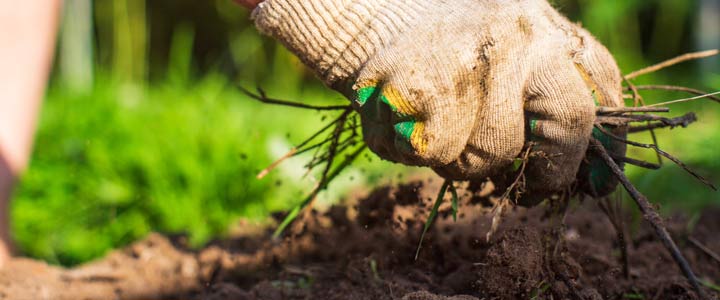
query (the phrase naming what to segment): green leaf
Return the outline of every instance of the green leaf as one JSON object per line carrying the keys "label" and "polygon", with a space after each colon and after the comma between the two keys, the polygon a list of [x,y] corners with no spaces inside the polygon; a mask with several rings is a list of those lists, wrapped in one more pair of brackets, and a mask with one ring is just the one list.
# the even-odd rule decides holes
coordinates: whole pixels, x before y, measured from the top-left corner
{"label": "green leaf", "polygon": [[516,158],[513,163],[513,171],[518,171],[522,166],[524,162],[523,159],[519,158]]}
{"label": "green leaf", "polygon": [[424,225],[424,227],[416,253],[415,258],[417,260],[421,249],[423,240],[429,228],[434,221],[438,213],[439,208],[446,193],[448,189],[452,184],[452,181],[446,180],[442,187],[434,204],[433,208]]}

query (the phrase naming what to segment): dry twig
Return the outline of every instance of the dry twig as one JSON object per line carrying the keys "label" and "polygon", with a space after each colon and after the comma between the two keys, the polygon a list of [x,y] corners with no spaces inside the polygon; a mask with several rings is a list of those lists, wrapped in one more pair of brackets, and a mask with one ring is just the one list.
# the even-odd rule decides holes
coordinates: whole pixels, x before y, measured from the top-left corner
{"label": "dry twig", "polygon": [[[716,49],[711,50],[685,54],[652,66],[638,70],[627,75],[623,76],[623,80],[627,85],[627,90],[632,92],[630,99],[633,99],[635,108],[640,105],[644,107],[653,107],[691,101],[704,98],[708,98],[720,102],[719,97],[713,97],[717,94],[708,94],[695,89],[684,87],[670,86],[654,85],[642,86],[642,89],[651,90],[664,90],[679,91],[699,95],[698,97],[677,100],[651,105],[646,106],[642,97],[639,92],[641,88],[635,85],[631,80],[640,76],[656,72],[665,68],[687,61],[705,58],[717,55],[720,51]],[[650,132],[655,148],[659,148],[657,137],[654,131],[655,128],[648,122],[647,126],[645,126],[646,130]],[[660,153],[657,153],[658,160],[662,165],[662,157]]]}
{"label": "dry twig", "polygon": [[665,113],[670,112],[670,109],[665,107],[649,107],[645,106],[635,107],[608,107],[600,106],[596,108],[596,114],[603,115],[619,113],[649,113],[653,112],[660,113]]}
{"label": "dry twig", "polygon": [[692,53],[685,54],[663,62],[642,69],[631,73],[624,77],[629,80],[667,68],[683,62],[705,58],[714,56],[720,53],[716,48],[715,50],[710,50]]}
{"label": "dry twig", "polygon": [[604,125],[626,126],[632,123],[638,123],[643,122],[648,124],[644,126],[648,126],[653,123],[648,123],[650,121],[655,121],[664,124],[671,127],[673,123],[677,123],[677,120],[665,117],[648,114],[633,115],[627,114],[622,114],[618,115],[607,116],[601,115],[597,116],[596,123]]}
{"label": "dry twig", "polygon": [[[634,87],[638,90],[656,90],[669,91],[682,92],[699,96],[704,95],[708,95],[709,93],[705,91],[700,90],[686,87],[669,85],[639,85]],[[720,97],[714,96],[708,96],[707,98],[720,103]],[[627,89],[630,90],[629,86]]]}
{"label": "dry twig", "polygon": [[711,249],[704,245],[693,237],[688,237],[688,241],[713,259],[717,262],[720,263],[720,256]]}
{"label": "dry twig", "polygon": [[603,159],[610,168],[613,173],[636,203],[643,215],[644,219],[650,223],[656,234],[671,254],[673,258],[697,293],[701,299],[708,299],[692,269],[665,228],[661,217],[648,200],[630,181],[619,166],[610,156],[607,151],[600,142],[593,138],[590,141],[593,152]]}
{"label": "dry twig", "polygon": [[256,177],[257,179],[261,179],[268,175],[268,174],[286,160],[295,156],[297,152],[297,148],[293,148],[287,153],[260,172]]}
{"label": "dry twig", "polygon": [[631,158],[623,156],[624,157],[617,157],[613,156],[613,157],[616,161],[632,165],[643,168],[652,170],[656,170],[660,169],[663,165],[648,162]]}
{"label": "dry twig", "polygon": [[[348,105],[338,106],[317,106],[276,99],[268,98],[262,89],[258,89],[258,94],[253,93],[242,87],[237,87],[244,93],[250,97],[263,103],[313,110],[343,110],[340,115],[259,173],[256,178],[261,179],[287,159],[315,150],[317,150],[307,167],[309,172],[319,165],[325,165],[320,176],[320,180],[316,183],[311,192],[300,204],[290,211],[274,233],[274,237],[278,237],[297,217],[304,209],[306,218],[309,212],[319,193],[327,188],[328,184],[357,158],[367,148],[364,144],[357,148],[359,136],[357,132],[358,125],[352,107]],[[351,151],[341,163],[335,165],[338,156],[347,151]],[[328,137],[316,143],[311,145],[317,138],[332,129]],[[301,223],[296,229],[303,227]]]}
{"label": "dry twig", "polygon": [[[316,167],[324,164],[320,178],[308,196],[288,214],[274,233],[274,237],[278,237],[296,218],[305,209],[305,217],[309,211],[305,208],[311,208],[319,193],[327,187],[329,183],[356,159],[366,149],[366,145],[359,143],[360,136],[357,131],[358,125],[351,105],[319,106],[271,98],[267,97],[266,93],[260,88],[254,93],[238,85],[238,89],[252,99],[268,104],[322,111],[343,111],[340,115],[259,173],[256,178],[261,179],[287,159],[315,150],[313,157],[306,166],[309,173]],[[336,167],[335,162],[340,155],[346,152],[351,152]],[[318,137],[332,129],[328,136],[319,142],[312,144]]]}
{"label": "dry twig", "polygon": [[249,97],[260,102],[268,104],[278,105],[299,108],[317,110],[344,110],[348,108],[348,105],[328,106],[318,106],[277,99],[267,97],[263,89],[258,88],[256,94],[241,86],[237,86],[238,89]]}
{"label": "dry twig", "polygon": [[644,101],[634,83],[631,82],[630,79],[625,76],[624,75],[623,80],[626,84],[627,84],[628,88],[632,93],[632,97],[634,104],[635,108],[641,105],[644,105]]}
{"label": "dry twig", "polygon": [[644,144],[628,140],[617,136],[606,130],[601,126],[594,126],[604,134],[613,139],[624,143],[630,145],[643,148],[652,149],[660,155],[669,159],[682,168],[687,172],[700,181],[714,190],[718,190],[716,186],[705,178],[690,168],[684,163],[677,158],[666,152],[660,149],[656,145],[648,144]]}
{"label": "dry twig", "polygon": [[[634,106],[637,107],[640,105],[645,106],[645,103],[636,86],[627,76],[623,76],[624,82],[628,85],[628,89],[632,92],[632,97],[634,101]],[[651,128],[648,130],[651,136],[654,145],[658,148],[658,140],[654,129]],[[663,162],[662,157],[658,154],[656,154],[660,166]],[[650,127],[650,120],[647,121],[647,126]]]}
{"label": "dry twig", "polygon": [[488,243],[497,230],[502,220],[502,215],[504,212],[506,207],[511,204],[510,197],[513,191],[516,193],[515,200],[519,199],[523,191],[523,184],[525,180],[525,171],[529,160],[532,153],[533,143],[531,142],[526,145],[526,148],[521,157],[521,164],[516,177],[512,184],[508,187],[501,197],[499,201],[495,206],[492,211],[493,216],[492,220],[491,227],[486,235],[486,240]]}
{"label": "dry twig", "polygon": [[712,97],[716,95],[720,95],[720,91],[719,91],[711,93],[702,95],[694,97],[679,99],[664,102],[653,104],[647,105],[644,107],[654,107],[663,106],[667,105],[680,103],[689,102],[696,100],[704,99]]}
{"label": "dry twig", "polygon": [[670,128],[672,129],[679,126],[684,128],[697,121],[697,116],[692,112],[684,115],[680,117],[669,119],[662,120],[658,122],[649,123],[649,124],[641,126],[632,126],[628,128],[628,133],[633,133],[642,132],[654,129],[666,128]]}

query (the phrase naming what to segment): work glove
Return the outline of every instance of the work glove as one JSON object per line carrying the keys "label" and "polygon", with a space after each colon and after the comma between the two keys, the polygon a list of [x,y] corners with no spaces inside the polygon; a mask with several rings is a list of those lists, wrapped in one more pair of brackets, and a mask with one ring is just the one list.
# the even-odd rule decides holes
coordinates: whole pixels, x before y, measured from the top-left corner
{"label": "work glove", "polygon": [[622,106],[621,77],[613,58],[591,35],[557,13],[545,0],[508,1],[492,0],[265,0],[254,10],[253,17],[259,30],[277,39],[293,52],[329,86],[349,98],[361,116],[364,138],[370,149],[384,159],[408,165],[431,167],[443,177],[454,180],[474,180],[511,172],[527,143],[533,145],[525,173],[525,188],[540,198],[572,188],[587,150],[595,119],[595,105]]}

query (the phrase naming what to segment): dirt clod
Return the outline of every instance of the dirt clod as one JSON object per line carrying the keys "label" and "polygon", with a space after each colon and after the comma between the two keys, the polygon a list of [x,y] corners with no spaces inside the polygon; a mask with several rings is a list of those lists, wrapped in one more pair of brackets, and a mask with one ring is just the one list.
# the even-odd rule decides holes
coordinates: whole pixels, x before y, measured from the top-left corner
{"label": "dirt clod", "polygon": [[484,265],[479,269],[477,282],[479,289],[485,292],[488,296],[503,299],[521,298],[526,299],[535,290],[540,287],[543,276],[544,250],[541,233],[534,229],[525,226],[509,230],[497,241],[491,245],[486,253]]}

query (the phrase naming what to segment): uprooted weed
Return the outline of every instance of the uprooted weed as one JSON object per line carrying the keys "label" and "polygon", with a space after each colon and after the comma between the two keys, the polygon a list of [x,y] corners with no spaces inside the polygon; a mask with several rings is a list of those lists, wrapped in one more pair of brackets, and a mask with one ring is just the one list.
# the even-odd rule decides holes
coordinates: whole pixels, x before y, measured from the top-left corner
{"label": "uprooted weed", "polygon": [[[715,185],[691,169],[679,159],[660,149],[654,130],[665,128],[686,127],[698,119],[693,112],[673,119],[654,114],[671,112],[668,105],[704,99],[709,99],[720,103],[720,92],[709,93],[693,88],[668,85],[634,85],[633,79],[688,61],[718,55],[718,49],[683,55],[661,63],[624,75],[625,91],[632,93],[623,97],[633,101],[633,107],[597,107],[595,128],[611,139],[627,145],[654,150],[659,162],[653,163],[639,160],[624,156],[620,157],[612,156],[597,139],[591,136],[589,154],[600,158],[609,168],[637,204],[645,219],[654,228],[656,236],[661,240],[701,299],[708,299],[698,279],[668,233],[660,216],[645,196],[640,193],[624,174],[621,164],[629,164],[649,169],[659,169],[665,157],[711,188],[716,189]],[[257,178],[262,178],[286,159],[313,151],[313,156],[306,166],[308,173],[321,166],[322,170],[319,180],[310,193],[285,218],[275,232],[274,237],[279,237],[303,211],[308,213],[319,193],[323,190],[367,148],[358,132],[358,116],[351,106],[315,106],[270,98],[259,88],[257,94],[240,87],[245,94],[252,98],[265,103],[313,110],[340,111],[338,116],[260,173]],[[531,144],[526,146],[515,164],[515,179],[495,204],[491,229],[488,233],[488,240],[499,224],[504,211],[518,200],[524,192],[525,168],[530,157],[541,154],[533,153]],[[627,253],[625,247],[624,224],[620,221],[619,200],[613,204],[607,198],[599,202],[600,207],[607,215],[616,231],[620,247],[624,276],[629,276]],[[458,198],[454,181],[446,180],[440,190],[430,213],[425,222],[416,253],[417,258],[422,247],[422,240],[435,219],[448,191],[452,194],[452,215],[456,219],[458,207]],[[550,199],[558,230],[553,234],[556,240],[548,261],[552,263],[558,255],[565,210],[569,201],[577,192],[573,191]],[[641,91],[654,90],[690,93],[693,97],[647,105]],[[615,135],[607,127],[621,127],[631,134],[649,132],[653,140],[653,144],[643,144]],[[556,272],[567,286],[572,289],[576,286],[560,272]],[[299,233],[303,222],[298,222],[293,233]]]}

